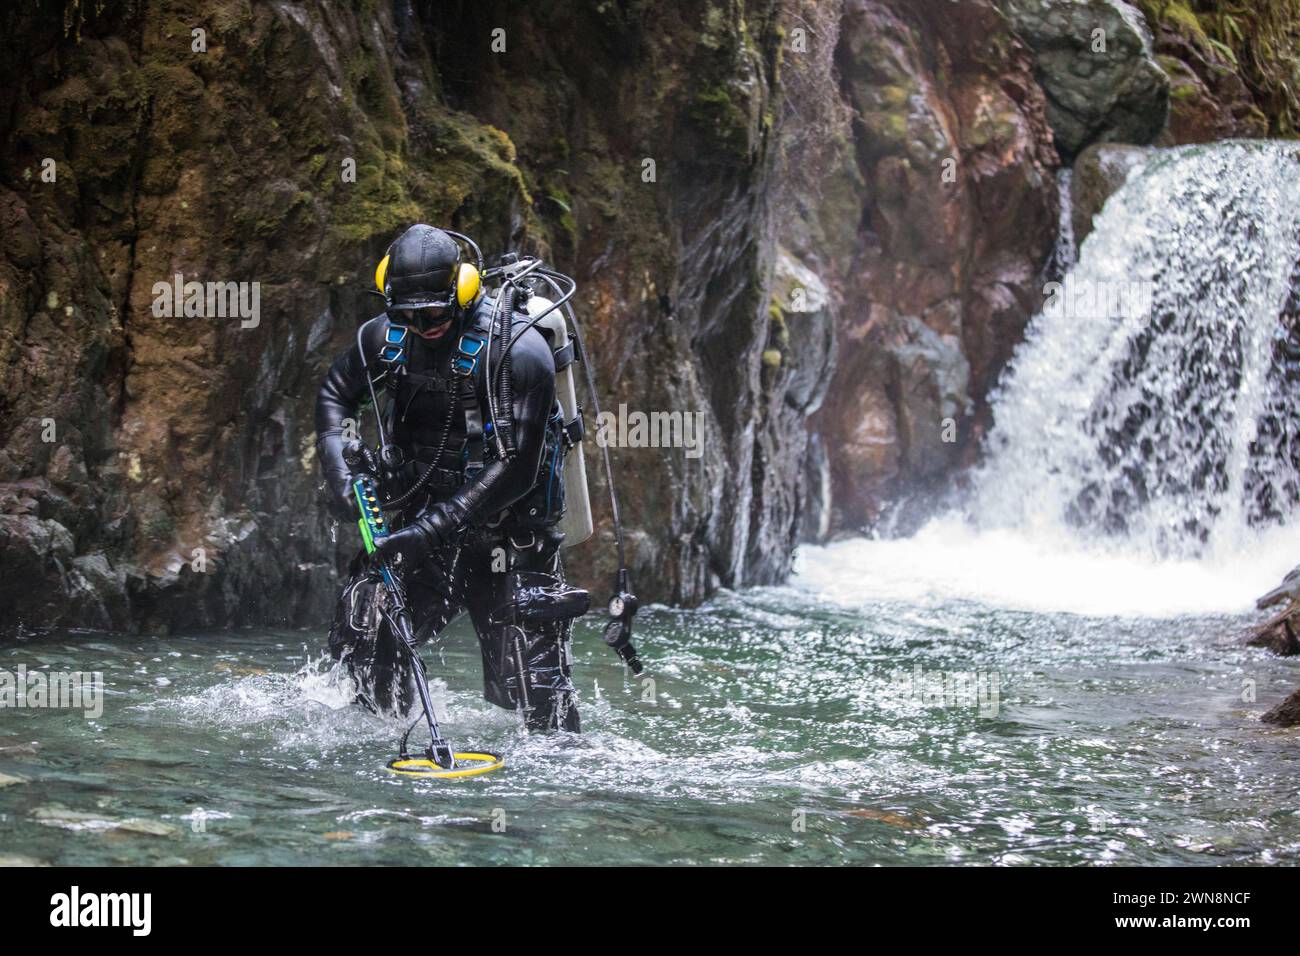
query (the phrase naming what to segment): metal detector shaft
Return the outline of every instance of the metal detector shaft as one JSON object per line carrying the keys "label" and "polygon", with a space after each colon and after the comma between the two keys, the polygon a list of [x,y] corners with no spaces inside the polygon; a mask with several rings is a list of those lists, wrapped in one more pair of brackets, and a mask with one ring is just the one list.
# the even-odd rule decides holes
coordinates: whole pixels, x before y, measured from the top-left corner
{"label": "metal detector shaft", "polygon": [[430,735],[430,758],[442,768],[451,769],[455,764],[453,747],[441,734],[437,722],[428,686],[426,671],[416,649],[413,630],[402,590],[391,568],[385,560],[379,565],[383,581],[393,603],[393,608],[385,614],[390,626],[398,638],[418,676],[416,683]]}
{"label": "metal detector shaft", "polygon": [[[398,577],[387,560],[380,560],[378,565],[383,583],[393,606],[382,611],[390,627],[401,644],[418,676],[417,685],[430,734],[429,758],[443,768],[450,769],[455,766],[454,749],[440,734],[430,696],[425,669],[416,649],[412,623],[403,588]],[[366,552],[373,558],[376,552],[376,541],[390,534],[379,503],[377,486],[373,477],[367,475],[355,478],[353,486],[360,513],[358,525]]]}

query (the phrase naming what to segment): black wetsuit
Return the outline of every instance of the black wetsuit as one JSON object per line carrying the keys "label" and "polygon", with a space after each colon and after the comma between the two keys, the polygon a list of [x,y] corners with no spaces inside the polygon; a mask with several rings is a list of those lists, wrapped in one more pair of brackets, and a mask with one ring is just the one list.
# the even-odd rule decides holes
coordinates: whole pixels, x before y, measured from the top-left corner
{"label": "black wetsuit", "polygon": [[[408,334],[406,358],[399,371],[380,360],[389,320],[381,315],[361,329],[368,369],[355,346],[334,363],[320,390],[315,411],[322,470],[333,488],[348,481],[349,469],[343,458],[345,423],[358,420],[360,404],[369,397],[366,374],[374,376],[394,444],[402,450],[404,462],[383,487],[388,500],[405,493],[432,466],[437,469],[420,492],[389,519],[395,529],[411,523],[434,508],[449,509],[456,529],[451,541],[435,549],[418,567],[405,569],[404,576],[418,642],[439,633],[461,610],[469,611],[483,654],[485,698],[498,706],[528,710],[530,726],[579,729],[571,679],[569,643],[572,620],[521,621],[502,611],[522,587],[560,583],[556,496],[562,486],[556,440],[560,419],[555,393],[555,366],[550,344],[537,328],[524,332],[511,351],[506,371],[511,385],[515,454],[506,459],[497,456],[487,398],[486,361],[481,353],[469,375],[457,374],[455,364],[464,354],[459,343],[464,329],[487,331],[496,302],[484,297],[437,343]],[[376,594],[373,572],[359,553],[339,601],[329,640],[335,657],[347,661],[367,697],[383,709],[405,713],[411,701],[411,675],[394,644],[376,639],[379,618],[368,608]],[[512,329],[517,332],[528,317],[515,312]],[[481,441],[474,417],[486,432]]]}

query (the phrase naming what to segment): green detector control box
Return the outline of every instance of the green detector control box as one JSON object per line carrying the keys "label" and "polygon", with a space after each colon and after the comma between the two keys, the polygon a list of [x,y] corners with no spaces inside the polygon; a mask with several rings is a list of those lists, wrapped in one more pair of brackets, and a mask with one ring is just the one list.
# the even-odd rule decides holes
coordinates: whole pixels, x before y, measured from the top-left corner
{"label": "green detector control box", "polygon": [[372,477],[364,476],[356,479],[353,486],[361,514],[358,524],[367,554],[373,554],[376,549],[376,541],[387,536],[389,532],[379,501],[377,485]]}

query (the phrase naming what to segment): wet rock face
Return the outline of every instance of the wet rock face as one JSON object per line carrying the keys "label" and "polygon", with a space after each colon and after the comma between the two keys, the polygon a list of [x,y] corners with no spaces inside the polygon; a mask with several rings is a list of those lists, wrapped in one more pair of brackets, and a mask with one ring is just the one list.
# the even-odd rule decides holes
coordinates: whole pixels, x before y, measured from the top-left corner
{"label": "wet rock face", "polygon": [[745,564],[748,573],[757,580],[776,581],[788,574],[790,557],[798,540],[823,536],[829,525],[828,474],[822,444],[807,428],[808,417],[820,407],[829,385],[837,348],[830,289],[817,273],[783,247],[777,253],[769,309],[769,337],[762,355],[760,428],[755,441],[748,543]]}
{"label": "wet rock face", "polygon": [[827,447],[832,485],[833,530],[851,531],[878,523],[889,502],[914,495],[924,498],[970,454],[987,419],[985,397],[1039,299],[1040,273],[1053,245],[1058,204],[1052,170],[1058,163],[1030,59],[993,3],[847,4],[837,54],[843,96],[857,116],[851,131],[860,186],[852,198],[861,211],[837,326],[840,359],[817,424]]}
{"label": "wet rock face", "polygon": [[1091,231],[1093,219],[1101,210],[1106,202],[1128,179],[1143,166],[1153,153],[1152,148],[1120,144],[1097,143],[1085,149],[1076,160],[1071,194],[1072,202],[1071,212],[1075,241],[1080,244]]}
{"label": "wet rock face", "polygon": [[[1300,654],[1300,639],[1297,635],[1300,613],[1300,566],[1287,574],[1278,586],[1257,600],[1256,605],[1258,610],[1274,609],[1268,619],[1254,628],[1246,642],[1249,646],[1263,647],[1280,656],[1294,656]],[[1285,727],[1300,726],[1300,688],[1261,716],[1261,721]]]}
{"label": "wet rock face", "polygon": [[[475,235],[489,253],[514,247],[541,253],[580,280],[580,305],[606,406],[702,417],[703,447],[613,449],[642,598],[696,602],[718,585],[777,579],[787,571],[797,530],[805,416],[826,377],[830,325],[816,312],[781,364],[764,364],[772,323],[768,292],[777,252],[768,210],[778,34],[774,2],[679,10],[558,3],[522,12],[504,3],[455,4],[436,13],[404,2],[351,7],[147,2],[73,10],[69,22],[36,4],[5,10],[0,171],[0,549],[8,579],[0,587],[0,618],[22,625],[66,624],[154,631],[247,623],[308,624],[327,619],[339,559],[355,548],[351,528],[332,529],[318,498],[311,416],[318,381],[376,305],[363,292],[387,242],[412,220],[446,223]],[[257,320],[154,309],[176,274],[184,281],[259,284]],[[573,576],[607,574],[609,547],[570,554]],[[47,157],[58,175],[41,180]],[[491,46],[501,26],[506,50]]]}
{"label": "wet rock face", "polygon": [[1150,31],[1141,12],[1122,0],[1004,0],[1003,5],[1017,33],[1034,52],[1037,72],[1047,96],[1047,114],[1061,155],[1071,158],[1089,143],[1099,141],[1137,143],[1152,143],[1164,128],[1169,112],[1169,79],[1155,59]]}
{"label": "wet rock face", "polygon": [[1263,647],[1280,656],[1295,656],[1300,654],[1300,641],[1295,632],[1293,624],[1286,618],[1258,629],[1247,642],[1251,646]]}
{"label": "wet rock face", "polygon": [[1283,701],[1269,710],[1260,717],[1263,722],[1283,727],[1289,727],[1300,726],[1300,690],[1297,690]]}
{"label": "wet rock face", "polygon": [[[391,15],[365,25],[348,13],[325,18],[289,7],[218,6],[197,19],[175,4],[139,4],[85,11],[66,23],[30,8],[7,12],[6,36],[23,42],[26,56],[6,55],[4,155],[0,160],[0,207],[8,224],[0,273],[0,443],[0,486],[26,502],[2,532],[4,552],[23,568],[22,593],[5,593],[6,623],[62,623],[149,630],[319,618],[329,608],[334,545],[317,501],[310,400],[323,370],[369,308],[358,281],[383,242],[411,216],[449,217],[471,192],[493,221],[507,221],[523,191],[503,137],[483,128],[458,126],[450,111],[400,85],[429,67],[397,41]],[[409,171],[403,164],[413,136],[438,130],[456,179]],[[185,282],[236,284],[231,306],[185,291]],[[196,51],[192,27],[206,26],[206,50]],[[357,168],[355,185],[341,176],[345,158]],[[178,274],[184,301],[169,301]]]}
{"label": "wet rock face", "polygon": [[[611,414],[665,412],[697,417],[704,433],[698,447],[612,447],[637,590],[643,597],[695,604],[718,587],[777,580],[788,571],[797,528],[803,421],[798,409],[814,402],[804,379],[826,378],[816,336],[798,339],[777,368],[771,361],[773,330],[769,293],[778,257],[770,198],[777,154],[779,27],[776,3],[756,2],[723,6],[539,4],[522,23],[509,4],[467,6],[465,29],[473,36],[510,20],[529,68],[446,39],[435,50],[447,78],[448,102],[509,134],[523,166],[535,210],[558,225],[546,237],[553,259],[579,279],[586,327],[605,410]],[[569,573],[603,591],[611,577],[613,549],[597,448],[587,454],[597,521],[596,545],[565,553]]]}
{"label": "wet rock face", "polygon": [[1142,4],[1154,32],[1154,49],[1157,61],[1170,79],[1170,118],[1157,144],[1170,145],[1208,142],[1228,138],[1260,138],[1269,135],[1269,119],[1256,103],[1236,64],[1232,62],[1208,39],[1194,15],[1179,4],[1147,0]]}

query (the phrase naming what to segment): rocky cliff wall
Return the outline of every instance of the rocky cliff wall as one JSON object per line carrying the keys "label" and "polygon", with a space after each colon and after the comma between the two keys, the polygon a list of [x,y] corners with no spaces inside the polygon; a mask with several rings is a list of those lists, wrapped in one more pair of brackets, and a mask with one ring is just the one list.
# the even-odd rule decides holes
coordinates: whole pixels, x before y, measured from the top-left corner
{"label": "rocky cliff wall", "polygon": [[[310,407],[319,378],[374,306],[363,291],[385,244],[411,220],[426,219],[472,232],[488,250],[538,251],[577,276],[604,399],[611,408],[703,414],[704,450],[632,448],[617,451],[639,584],[646,595],[691,603],[717,586],[785,573],[791,549],[750,546],[756,468],[793,500],[783,475],[797,472],[798,456],[759,433],[763,408],[782,407],[785,386],[763,374],[775,246],[767,216],[780,35],[776,4],[550,4],[289,3],[201,5],[148,1],[130,5],[33,5],[6,12],[3,190],[4,260],[0,270],[2,616],[25,621],[154,630],[259,621],[318,622],[328,608],[337,553],[351,546],[350,528],[335,542],[316,498]],[[155,285],[178,274],[197,282],[259,283],[259,320],[154,315]]]}
{"label": "rocky cliff wall", "polygon": [[[325,368],[376,306],[365,293],[376,258],[405,224],[421,219],[472,232],[488,250],[538,251],[575,276],[602,397],[609,410],[700,414],[705,436],[698,457],[684,448],[614,448],[638,586],[644,597],[693,604],[716,588],[780,580],[799,541],[876,525],[901,500],[917,515],[977,448],[990,389],[1034,308],[1056,235],[1056,168],[1090,142],[1252,131],[1240,92],[1219,87],[1208,110],[1247,118],[1234,126],[1163,120],[1169,94],[1159,58],[1177,54],[1163,29],[1148,36],[1132,7],[1094,0],[1033,5],[1087,12],[1120,33],[1088,90],[1103,106],[1078,110],[1061,63],[1085,55],[1070,20],[988,0],[734,0],[712,3],[299,2],[139,0],[111,4],[41,1],[0,11],[0,623],[157,631],[254,623],[316,625],[326,616],[351,529],[333,530],[319,503],[311,428],[312,397]],[[174,279],[257,289],[256,316],[214,315],[207,302],[169,315],[158,304]],[[589,584],[609,571],[608,547],[573,552],[571,572]],[[596,480],[598,543],[610,541],[602,481]]]}
{"label": "rocky cliff wall", "polygon": [[[1279,101],[1277,76],[1296,66],[1296,53],[1267,72],[1273,82],[1254,81],[1247,65],[1260,59],[1240,10],[1228,15],[1226,5],[1152,0],[1135,5],[1116,0],[1006,0],[964,3],[851,0],[843,4],[836,56],[841,95],[852,112],[851,137],[857,176],[835,196],[834,216],[854,210],[857,227],[841,248],[836,274],[838,361],[825,403],[811,421],[828,462],[830,515],[822,525],[833,534],[905,532],[948,501],[954,478],[974,459],[991,420],[990,391],[1043,298],[1043,285],[1060,272],[1061,171],[1075,166],[1075,203],[1065,216],[1081,240],[1093,215],[1122,180],[1139,147],[1288,132],[1295,99]],[[1252,15],[1272,33],[1277,50],[1300,31],[1300,19],[1272,1]]]}

